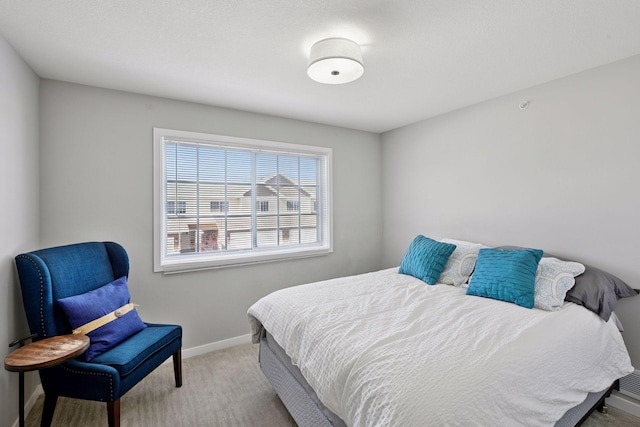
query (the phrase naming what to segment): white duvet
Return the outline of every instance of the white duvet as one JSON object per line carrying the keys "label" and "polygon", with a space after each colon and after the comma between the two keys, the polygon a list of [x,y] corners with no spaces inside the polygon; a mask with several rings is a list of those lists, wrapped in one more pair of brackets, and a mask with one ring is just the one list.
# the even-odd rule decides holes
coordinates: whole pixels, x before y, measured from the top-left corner
{"label": "white duvet", "polygon": [[465,295],[465,289],[446,285],[430,286],[415,278],[398,274],[396,268],[377,272],[294,287],[274,292],[255,303],[248,311],[255,343],[263,325],[297,365],[322,402],[350,426],[552,426],[566,411],[584,400],[587,393],[606,389],[614,380],[634,371],[622,338],[613,322],[604,322],[595,314],[570,302],[557,312],[523,308],[511,303]]}

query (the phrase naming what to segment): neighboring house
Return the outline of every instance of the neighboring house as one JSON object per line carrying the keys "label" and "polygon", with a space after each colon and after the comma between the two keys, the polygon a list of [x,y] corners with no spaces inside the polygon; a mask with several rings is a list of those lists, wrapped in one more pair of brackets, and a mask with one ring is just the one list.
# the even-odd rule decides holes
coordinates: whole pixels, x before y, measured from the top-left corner
{"label": "neighboring house", "polygon": [[[206,250],[201,244],[202,234],[206,232],[214,233],[219,250],[236,250],[292,244],[313,243],[317,241],[318,226],[316,188],[315,184],[296,183],[281,173],[256,184],[255,197],[251,184],[232,184],[180,181],[167,183],[167,253],[199,252]],[[253,223],[255,219],[256,235],[252,235]]]}

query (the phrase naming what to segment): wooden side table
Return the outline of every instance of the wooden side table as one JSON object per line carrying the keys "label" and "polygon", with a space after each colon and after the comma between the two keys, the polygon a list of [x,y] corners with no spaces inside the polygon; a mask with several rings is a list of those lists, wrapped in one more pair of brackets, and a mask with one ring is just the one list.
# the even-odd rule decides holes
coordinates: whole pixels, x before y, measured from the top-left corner
{"label": "wooden side table", "polygon": [[4,362],[4,366],[7,371],[19,372],[19,415],[20,427],[24,427],[24,372],[48,368],[61,364],[66,361],[84,353],[90,344],[90,339],[85,335],[62,335],[40,340],[19,348],[5,357]]}

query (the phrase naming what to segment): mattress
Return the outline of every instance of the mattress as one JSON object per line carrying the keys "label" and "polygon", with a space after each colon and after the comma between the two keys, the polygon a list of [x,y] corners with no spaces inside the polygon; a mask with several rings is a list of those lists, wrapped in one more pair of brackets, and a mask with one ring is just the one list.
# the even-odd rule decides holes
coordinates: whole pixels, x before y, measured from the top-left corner
{"label": "mattress", "polygon": [[254,342],[259,340],[262,327],[269,331],[325,407],[348,426],[420,425],[429,419],[433,425],[553,425],[570,409],[584,401],[588,394],[605,390],[617,379],[634,370],[616,324],[604,322],[592,313],[571,303],[558,312],[525,309],[509,303],[465,295],[463,289],[445,285],[426,286],[423,282],[390,270],[284,289],[261,299],[249,309]]}

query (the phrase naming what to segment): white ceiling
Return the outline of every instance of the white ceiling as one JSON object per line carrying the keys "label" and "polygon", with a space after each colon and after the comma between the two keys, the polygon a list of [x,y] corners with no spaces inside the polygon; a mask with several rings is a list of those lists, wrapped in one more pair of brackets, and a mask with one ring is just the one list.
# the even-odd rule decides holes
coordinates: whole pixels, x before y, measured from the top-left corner
{"label": "white ceiling", "polygon": [[[640,54],[640,0],[173,0],[0,0],[0,32],[40,77],[152,95],[377,132],[381,132],[634,55]],[[329,37],[347,37],[361,44],[366,73],[360,80],[344,85],[324,85],[310,80],[306,74],[309,49],[314,42]]]}

